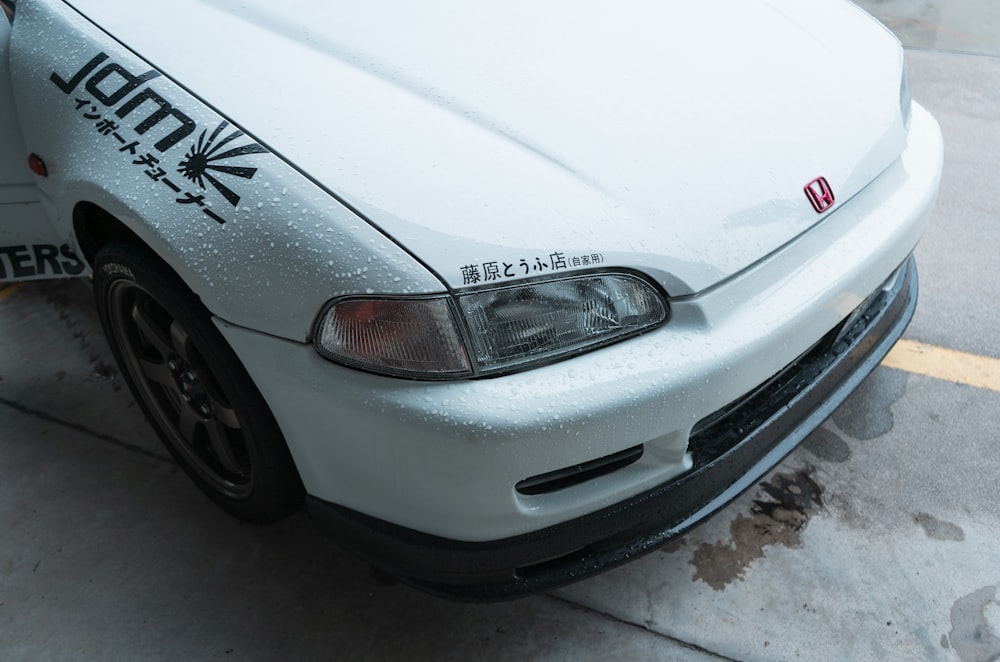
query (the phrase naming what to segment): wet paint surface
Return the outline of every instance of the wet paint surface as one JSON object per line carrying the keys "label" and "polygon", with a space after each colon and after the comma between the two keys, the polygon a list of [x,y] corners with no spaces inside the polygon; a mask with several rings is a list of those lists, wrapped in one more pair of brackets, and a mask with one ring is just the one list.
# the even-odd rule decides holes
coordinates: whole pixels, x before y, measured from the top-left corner
{"label": "wet paint surface", "polygon": [[[454,605],[373,576],[353,558],[321,540],[311,521],[299,517],[268,530],[238,525],[217,513],[162,461],[128,453],[93,436],[0,404],[0,522],[5,526],[0,541],[0,658],[48,659],[74,650],[80,659],[135,658],[157,651],[174,658],[249,657],[326,659],[331,651],[372,659],[523,659],[984,660],[1000,657],[999,516],[996,505],[1000,400],[992,393],[881,368],[844,407],[769,476],[713,519],[669,547],[629,566],[550,595],[502,605]],[[955,57],[910,52],[911,70],[919,97],[945,122],[947,171],[969,186],[946,183],[936,221],[920,250],[922,300],[910,332],[920,340],[981,353],[997,351],[994,294],[996,200],[977,196],[999,146],[1000,70],[994,60],[965,67]],[[110,365],[83,282],[74,289],[32,283],[0,301],[0,395],[33,410],[151,449],[161,448],[102,365]],[[804,475],[816,484],[818,499],[797,477]],[[863,2],[904,8],[904,2]]]}

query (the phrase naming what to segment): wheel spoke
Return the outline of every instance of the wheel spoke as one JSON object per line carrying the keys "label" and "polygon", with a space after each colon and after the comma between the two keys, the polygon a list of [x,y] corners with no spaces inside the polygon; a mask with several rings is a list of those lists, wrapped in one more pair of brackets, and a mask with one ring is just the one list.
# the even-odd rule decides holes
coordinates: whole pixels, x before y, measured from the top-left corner
{"label": "wheel spoke", "polygon": [[235,411],[231,408],[223,405],[213,397],[210,396],[212,412],[212,416],[223,425],[231,429],[238,430],[242,427],[236,415]]}
{"label": "wheel spoke", "polygon": [[172,377],[172,373],[166,363],[162,361],[155,361],[143,358],[138,358],[139,364],[142,373],[151,381],[157,383],[171,390],[176,390],[176,385]]}
{"label": "wheel spoke", "polygon": [[206,421],[206,428],[214,451],[218,459],[226,470],[234,474],[241,475],[245,475],[246,470],[239,465],[233,453],[233,450],[228,438],[226,430],[228,426],[220,420],[214,418]]}
{"label": "wheel spoke", "polygon": [[171,351],[170,345],[168,341],[157,326],[140,304],[143,299],[139,299],[132,306],[131,316],[145,341],[151,345],[161,356],[164,360],[168,357]]}
{"label": "wheel spoke", "polygon": [[190,359],[188,349],[188,334],[175,319],[171,324],[169,329],[170,333],[171,342],[174,352],[186,362],[190,363]]}
{"label": "wheel spoke", "polygon": [[188,406],[182,405],[180,408],[180,417],[178,423],[178,430],[182,437],[189,446],[193,444],[196,429],[201,420],[195,411]]}

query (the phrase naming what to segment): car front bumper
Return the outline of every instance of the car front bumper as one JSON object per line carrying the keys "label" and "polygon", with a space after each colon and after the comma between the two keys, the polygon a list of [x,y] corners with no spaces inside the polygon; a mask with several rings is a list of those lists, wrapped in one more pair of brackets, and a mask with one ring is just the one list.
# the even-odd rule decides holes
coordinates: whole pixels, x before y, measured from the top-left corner
{"label": "car front bumper", "polygon": [[[353,549],[410,581],[444,592],[495,597],[533,590],[591,574],[655,546],[703,518],[750,485],[823,419],[876,364],[903,330],[915,303],[916,279],[913,267],[903,268],[927,224],[938,186],[942,155],[940,133],[928,113],[915,104],[908,144],[901,158],[859,194],[777,252],[708,291],[672,300],[672,321],[653,332],[568,360],[499,378],[433,383],[402,380],[359,372],[322,360],[311,347],[216,321],[266,399],[284,434],[315,511],[334,519]],[[705,421],[754,393],[813,351],[888,279],[898,286],[892,303],[861,337],[809,380],[796,382],[804,394],[752,426],[758,432],[741,443],[695,446]],[[725,451],[713,461],[704,460],[719,448]]]}
{"label": "car front bumper", "polygon": [[309,507],[314,516],[326,522],[345,545],[380,568],[428,591],[462,599],[502,599],[549,588],[597,574],[656,549],[716,512],[752,485],[826,419],[879,363],[903,332],[915,311],[918,285],[915,262],[912,257],[857,312],[796,361],[748,395],[709,416],[696,426],[689,443],[694,465],[687,473],[611,506],[543,530],[500,540],[470,543],[441,538],[391,524],[309,496]]}

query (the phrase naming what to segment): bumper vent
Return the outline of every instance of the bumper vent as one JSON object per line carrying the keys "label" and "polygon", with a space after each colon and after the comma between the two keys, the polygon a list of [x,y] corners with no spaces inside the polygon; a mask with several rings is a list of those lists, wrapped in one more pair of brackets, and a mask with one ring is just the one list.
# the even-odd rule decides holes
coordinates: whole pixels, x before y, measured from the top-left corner
{"label": "bumper vent", "polygon": [[574,486],[621,469],[637,461],[642,457],[644,450],[642,444],[614,454],[569,467],[531,477],[518,482],[515,487],[518,493],[531,496],[551,493],[563,489]]}

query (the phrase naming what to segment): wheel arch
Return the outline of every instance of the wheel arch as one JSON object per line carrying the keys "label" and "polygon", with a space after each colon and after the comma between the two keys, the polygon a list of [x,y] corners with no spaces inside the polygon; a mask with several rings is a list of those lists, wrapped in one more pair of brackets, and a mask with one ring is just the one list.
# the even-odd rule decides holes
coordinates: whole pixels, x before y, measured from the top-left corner
{"label": "wheel arch", "polygon": [[137,234],[117,217],[95,203],[87,201],[81,201],[74,206],[72,215],[74,236],[82,257],[92,267],[96,255],[102,246],[112,242],[136,243],[152,250],[148,243]]}
{"label": "wheel arch", "polygon": [[216,314],[209,302],[199,292],[199,283],[192,281],[191,277],[185,277],[184,270],[177,268],[166,255],[174,249],[168,244],[162,241],[154,234],[147,236],[142,231],[142,223],[137,223],[138,228],[133,228],[123,220],[123,215],[113,213],[104,206],[89,200],[81,200],[74,205],[72,211],[72,228],[77,247],[89,267],[93,268],[95,258],[102,247],[115,243],[122,243],[137,246],[149,251],[187,287],[212,314]]}
{"label": "wheel arch", "polygon": [[[253,266],[242,254],[239,234],[230,233],[228,238],[204,237],[202,230],[185,228],[183,221],[161,213],[154,207],[135,207],[129,201],[100,190],[88,183],[78,183],[74,202],[66,195],[58,215],[70,221],[69,233],[81,258],[93,269],[95,259],[102,247],[116,243],[129,244],[146,249],[168,268],[211,314],[228,322],[281,337],[304,342],[320,303],[311,306],[301,315],[271,313],[275,301],[268,298],[268,288],[255,287],[252,280]],[[282,291],[295,291],[285,286]]]}

